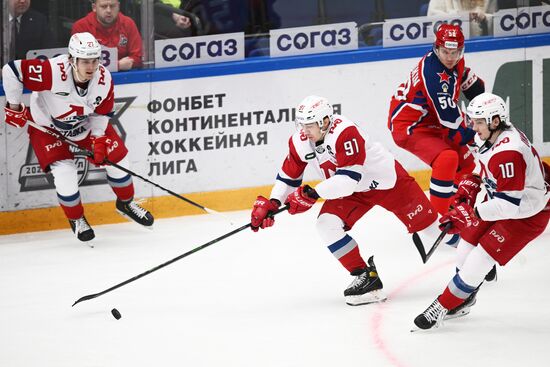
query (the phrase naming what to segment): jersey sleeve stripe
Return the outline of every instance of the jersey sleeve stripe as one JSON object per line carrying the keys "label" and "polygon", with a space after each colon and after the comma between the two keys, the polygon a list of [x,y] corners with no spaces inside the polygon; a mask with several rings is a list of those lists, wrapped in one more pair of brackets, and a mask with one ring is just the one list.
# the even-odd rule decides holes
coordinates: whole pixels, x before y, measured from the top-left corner
{"label": "jersey sleeve stripe", "polygon": [[335,173],[335,175],[344,175],[349,177],[354,180],[358,182],[361,180],[362,176],[360,173],[354,171],[342,169],[338,169]]}
{"label": "jersey sleeve stripe", "polygon": [[299,187],[302,183],[302,179],[296,179],[298,180],[287,178],[283,178],[279,173],[276,178],[276,180],[278,180],[292,187]]}
{"label": "jersey sleeve stripe", "polygon": [[519,206],[521,201],[521,198],[515,198],[508,195],[504,193],[500,192],[495,192],[493,196],[507,201],[517,206]]}

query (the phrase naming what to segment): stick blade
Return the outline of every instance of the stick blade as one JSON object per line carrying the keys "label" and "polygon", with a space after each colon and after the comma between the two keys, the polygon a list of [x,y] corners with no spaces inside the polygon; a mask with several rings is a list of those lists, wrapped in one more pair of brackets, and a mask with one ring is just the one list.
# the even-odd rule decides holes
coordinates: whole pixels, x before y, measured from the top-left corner
{"label": "stick blade", "polygon": [[73,307],[77,304],[81,302],[89,300],[94,298],[98,296],[98,294],[93,294],[91,295],[87,295],[80,298],[76,301],[75,301],[71,307]]}

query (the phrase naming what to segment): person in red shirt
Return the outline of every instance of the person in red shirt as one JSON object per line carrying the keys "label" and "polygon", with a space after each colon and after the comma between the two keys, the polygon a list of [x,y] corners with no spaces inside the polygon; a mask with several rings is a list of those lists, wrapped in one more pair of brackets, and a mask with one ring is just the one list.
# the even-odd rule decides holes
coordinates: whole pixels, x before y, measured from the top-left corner
{"label": "person in red shirt", "polygon": [[94,35],[100,44],[109,47],[116,47],[118,50],[118,70],[129,70],[133,68],[138,68],[142,66],[142,39],[134,21],[120,12],[120,4],[118,0],[92,0],[92,11],[84,17],[75,22],[72,28],[72,34],[83,32],[89,32]]}

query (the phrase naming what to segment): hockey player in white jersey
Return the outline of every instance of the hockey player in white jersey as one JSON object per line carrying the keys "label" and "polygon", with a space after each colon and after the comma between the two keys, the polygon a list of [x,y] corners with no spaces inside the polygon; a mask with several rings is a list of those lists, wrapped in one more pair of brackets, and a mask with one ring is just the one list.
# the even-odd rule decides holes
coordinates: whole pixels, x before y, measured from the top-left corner
{"label": "hockey player in white jersey", "polygon": [[474,98],[469,104],[466,112],[476,133],[475,139],[477,148],[474,154],[480,166],[479,176],[471,176],[470,181],[483,182],[487,192],[485,200],[475,206],[478,189],[471,190],[472,185],[466,190],[462,202],[439,220],[443,225],[451,224],[451,233],[460,233],[462,239],[457,248],[457,267],[458,271],[448,284],[444,291],[424,312],[415,318],[414,322],[421,330],[440,326],[443,320],[459,316],[456,310],[469,308],[474,304],[477,291],[488,271],[497,263],[503,267],[528,244],[544,231],[550,218],[548,183],[550,174],[550,167],[541,161],[535,149],[524,134],[510,123],[506,104],[499,96],[489,93],[483,93]]}
{"label": "hockey player in white jersey", "polygon": [[[67,55],[63,55],[47,60],[13,60],[2,68],[3,82],[7,103],[5,110],[5,122],[11,125],[22,129],[29,119],[76,142],[82,147],[93,152],[92,163],[101,166],[106,158],[125,168],[129,167],[127,149],[109,121],[114,109],[114,85],[109,71],[100,64],[101,48],[97,40],[89,33],[77,33],[70,38]],[[90,241],[96,236],[85,217],[78,186],[77,168],[68,145],[60,142],[55,137],[29,126],[28,131],[30,142],[43,171],[52,173],[59,203],[68,219],[73,231],[81,241]],[[107,179],[117,198],[116,209],[122,214],[145,226],[151,226],[154,220],[151,214],[133,200],[134,188],[130,175],[114,167],[106,165]],[[32,91],[29,110],[21,101],[24,87]]]}
{"label": "hockey player in white jersey", "polygon": [[[326,99],[318,96],[308,96],[299,104],[296,113],[297,132],[289,139],[289,152],[278,174],[269,199],[262,196],[257,197],[251,215],[252,230],[273,226],[275,220],[270,214],[277,210],[283,202],[289,204],[289,214],[298,214],[310,209],[319,198],[325,199],[317,220],[317,229],[329,250],[345,269],[355,278],[344,292],[346,303],[350,305],[358,305],[382,301],[386,299],[372,256],[365,262],[359,251],[358,243],[347,233],[361,217],[377,204],[395,214],[411,233],[416,232],[429,244],[440,234],[437,219],[437,213],[417,183],[381,144],[370,141],[368,136],[355,124],[344,116],[334,114],[332,107]],[[313,188],[307,185],[301,187],[303,174],[308,163],[312,165],[324,180]]]}

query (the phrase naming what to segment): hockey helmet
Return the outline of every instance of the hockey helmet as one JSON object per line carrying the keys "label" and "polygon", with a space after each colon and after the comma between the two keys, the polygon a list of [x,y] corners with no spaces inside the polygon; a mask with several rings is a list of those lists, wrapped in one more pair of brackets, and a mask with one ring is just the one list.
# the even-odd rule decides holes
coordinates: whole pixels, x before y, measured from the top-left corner
{"label": "hockey helmet", "polygon": [[464,36],[460,26],[443,23],[438,27],[436,34],[435,47],[444,47],[450,49],[462,49],[464,46]]}
{"label": "hockey helmet", "polygon": [[78,58],[83,59],[95,59],[101,57],[101,47],[99,43],[95,37],[91,33],[87,32],[83,32],[81,33],[76,33],[71,36],[68,47],[69,55],[76,59]]}
{"label": "hockey helmet", "polygon": [[298,127],[309,124],[316,123],[322,130],[323,126],[323,121],[325,117],[328,117],[332,123],[333,108],[326,98],[312,95],[301,101],[296,110],[296,117],[295,122]]}
{"label": "hockey helmet", "polygon": [[469,118],[483,118],[488,126],[494,117],[499,116],[501,123],[501,127],[505,127],[509,125],[509,118],[507,106],[505,102],[500,96],[487,92],[480,94],[471,100],[466,110],[466,113]]}

